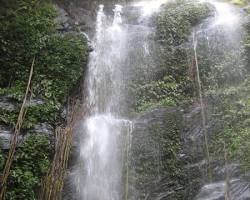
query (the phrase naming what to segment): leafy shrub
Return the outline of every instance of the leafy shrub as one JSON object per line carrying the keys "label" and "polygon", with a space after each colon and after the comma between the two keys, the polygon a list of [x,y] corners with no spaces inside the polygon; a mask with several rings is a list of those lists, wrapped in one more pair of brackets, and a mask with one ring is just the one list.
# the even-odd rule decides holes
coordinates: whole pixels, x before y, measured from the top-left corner
{"label": "leafy shrub", "polygon": [[200,3],[196,1],[190,1],[178,0],[178,1],[167,4],[163,11],[159,16],[157,20],[158,21],[157,28],[157,35],[159,40],[164,44],[166,48],[171,48],[175,46],[178,46],[188,41],[190,35],[193,27],[209,16],[211,10],[209,4]]}
{"label": "leafy shrub", "polygon": [[47,172],[49,166],[50,160],[50,156],[52,152],[50,148],[50,143],[48,137],[44,135],[34,134],[29,136],[22,145],[22,146],[18,148],[14,162],[11,171],[10,180],[8,184],[6,198],[12,200],[21,200],[25,199],[29,200],[33,200],[37,198],[37,192],[39,188],[40,184],[40,180],[43,175]]}
{"label": "leafy shrub", "polygon": [[[56,25],[54,20],[57,14],[51,2],[42,0],[21,0],[15,1],[11,0],[3,2],[4,9],[0,8],[0,63],[1,67],[0,76],[0,95],[9,97],[14,102],[16,109],[12,111],[5,110],[4,108],[0,109],[0,123],[4,123],[12,127],[15,125],[27,83],[30,69],[33,58],[35,57],[34,73],[32,79],[32,101],[28,108],[22,129],[32,129],[36,124],[46,122],[54,126],[61,122],[60,114],[67,97],[84,72],[84,66],[86,65],[88,54],[86,39],[82,34],[73,33],[61,34],[57,33],[56,29]],[[46,136],[32,133],[18,149],[15,155],[15,159],[12,167],[7,189],[6,199],[13,200],[32,200],[37,199],[37,195],[40,185],[41,177],[47,172],[50,161],[50,155],[52,151],[53,144],[51,144]],[[0,160],[0,164],[2,164],[2,156]],[[39,103],[35,102],[39,99]]]}
{"label": "leafy shrub", "polygon": [[158,43],[161,50],[158,53],[158,64],[157,69],[152,73],[153,80],[141,82],[135,86],[136,100],[135,110],[142,111],[148,108],[160,105],[170,106],[180,104],[181,102],[191,100],[194,94],[194,86],[192,78],[189,73],[190,61],[188,57],[191,49],[187,45],[189,38],[194,26],[195,26],[210,15],[211,10],[209,5],[200,3],[196,1],[187,1],[180,0],[168,3],[162,10],[160,14],[156,18],[156,37],[155,39]]}
{"label": "leafy shrub", "polygon": [[[85,64],[86,65],[88,53],[86,40],[83,35],[70,33],[62,35],[56,33],[54,18],[57,15],[51,3],[40,1],[18,1],[17,7],[11,7],[7,13],[0,20],[0,56],[0,65],[4,67],[0,74],[0,93],[14,99],[18,102],[22,100],[26,86],[32,60],[35,56],[35,61],[34,72],[32,82],[32,98],[42,99],[43,105],[32,106],[28,111],[26,120],[24,123],[24,128],[30,128],[38,122],[49,122],[54,123],[57,119],[58,113],[65,102],[67,95],[82,75]],[[19,111],[11,112],[0,111],[0,121],[10,125],[14,125]]]}

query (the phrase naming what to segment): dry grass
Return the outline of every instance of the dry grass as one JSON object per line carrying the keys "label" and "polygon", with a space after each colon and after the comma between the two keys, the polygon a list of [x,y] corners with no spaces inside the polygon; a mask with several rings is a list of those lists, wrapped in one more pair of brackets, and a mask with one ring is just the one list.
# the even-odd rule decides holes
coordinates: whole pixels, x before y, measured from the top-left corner
{"label": "dry grass", "polygon": [[42,186],[39,197],[39,200],[58,200],[62,199],[62,191],[64,184],[64,178],[68,165],[68,161],[71,150],[73,139],[73,128],[76,121],[82,118],[83,113],[83,109],[78,107],[76,102],[72,103],[68,104],[73,104],[73,108],[69,113],[69,117],[66,128],[59,127],[56,129],[55,134],[55,154],[51,166],[50,170],[42,182]]}

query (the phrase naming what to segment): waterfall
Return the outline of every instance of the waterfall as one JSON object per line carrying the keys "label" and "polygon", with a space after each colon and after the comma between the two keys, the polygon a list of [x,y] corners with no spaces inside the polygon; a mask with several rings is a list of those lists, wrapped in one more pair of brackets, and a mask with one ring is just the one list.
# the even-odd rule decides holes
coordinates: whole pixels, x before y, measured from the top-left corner
{"label": "waterfall", "polygon": [[[81,122],[82,128],[80,138],[78,163],[76,164],[73,177],[78,199],[85,200],[112,200],[129,199],[130,185],[130,152],[131,148],[133,124],[124,113],[127,109],[128,86],[132,79],[139,76],[130,73],[137,72],[134,68],[138,68],[138,73],[140,73],[140,68],[147,72],[144,68],[152,61],[151,48],[148,37],[153,33],[152,28],[147,25],[147,20],[153,12],[160,8],[161,4],[167,0],[161,0],[154,7],[149,14],[150,7],[154,1],[150,1],[126,5],[139,13],[138,21],[134,21],[133,24],[124,23],[128,20],[123,18],[123,6],[119,5],[114,5],[113,12],[113,16],[105,15],[105,5],[99,5],[96,20],[95,35],[92,41],[93,51],[90,56],[85,83],[84,95],[86,98],[86,105],[89,115]],[[143,79],[143,75],[149,76],[149,73],[145,74],[140,74]]]}
{"label": "waterfall", "polygon": [[121,65],[126,53],[126,30],[122,26],[122,20],[121,16],[122,8],[120,5],[116,5],[114,12],[114,16],[113,23],[110,24],[108,20],[103,11],[104,6],[100,4],[99,9],[97,16],[96,29],[96,36],[93,42],[94,52],[91,54],[87,78],[85,85],[87,86],[88,97],[87,102],[92,114],[105,113],[115,112],[119,112],[119,108],[120,90],[122,78],[120,75]]}
{"label": "waterfall", "polygon": [[87,86],[87,106],[90,111],[90,115],[83,123],[83,127],[80,148],[80,154],[79,163],[76,175],[76,184],[79,194],[79,199],[90,200],[116,200],[120,199],[122,183],[122,162],[120,162],[123,148],[122,141],[122,133],[127,134],[130,138],[131,126],[131,121],[119,118],[122,80],[121,73],[121,65],[125,56],[126,36],[126,30],[122,26],[122,6],[116,5],[114,9],[114,16],[112,24],[109,22],[107,17],[104,13],[104,6],[100,5],[97,15],[96,26],[96,35],[93,42],[94,51],[91,53],[87,77],[85,85]]}

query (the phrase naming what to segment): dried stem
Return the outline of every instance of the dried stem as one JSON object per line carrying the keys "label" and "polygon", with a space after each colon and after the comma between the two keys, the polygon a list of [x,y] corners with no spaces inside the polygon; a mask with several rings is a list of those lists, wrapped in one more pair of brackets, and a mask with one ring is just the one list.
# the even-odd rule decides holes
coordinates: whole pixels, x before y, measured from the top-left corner
{"label": "dried stem", "polygon": [[7,181],[10,174],[10,169],[13,162],[15,152],[18,140],[18,137],[20,133],[20,130],[22,126],[27,110],[28,107],[26,106],[28,99],[28,94],[29,94],[31,89],[30,87],[34,69],[35,58],[34,56],[32,63],[29,76],[28,83],[26,89],[25,95],[23,101],[18,117],[17,122],[15,126],[14,134],[12,135],[10,148],[7,159],[5,165],[3,173],[3,177],[2,182],[0,196],[0,200],[4,200],[5,198],[5,194],[7,186]]}
{"label": "dried stem", "polygon": [[77,104],[74,104],[72,111],[70,112],[70,116],[68,120],[67,126],[65,128],[59,127],[56,129],[55,134],[56,138],[55,147],[55,153],[53,161],[50,170],[44,179],[42,185],[41,191],[39,197],[40,200],[60,200],[61,198],[61,193],[63,188],[64,182],[64,178],[68,165],[68,161],[72,145],[73,137],[73,127],[76,120],[79,115],[76,108]]}

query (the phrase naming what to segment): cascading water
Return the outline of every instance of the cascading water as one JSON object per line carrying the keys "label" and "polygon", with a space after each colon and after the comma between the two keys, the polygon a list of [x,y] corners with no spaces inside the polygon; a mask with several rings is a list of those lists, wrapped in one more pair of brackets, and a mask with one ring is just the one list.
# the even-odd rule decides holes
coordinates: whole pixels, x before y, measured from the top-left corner
{"label": "cascading water", "polygon": [[[97,15],[95,35],[92,45],[94,49],[90,56],[87,77],[85,83],[86,102],[86,106],[89,111],[89,115],[82,125],[80,148],[80,153],[74,174],[74,181],[77,192],[77,199],[86,200],[112,200],[129,199],[130,182],[129,178],[130,168],[129,162],[132,134],[133,123],[123,117],[126,112],[128,102],[126,98],[129,93],[127,88],[131,80],[139,76],[130,73],[137,70],[130,70],[136,66],[140,74],[139,67],[142,67],[146,74],[140,73],[142,78],[148,77],[148,71],[144,67],[152,63],[151,46],[148,38],[153,32],[151,27],[147,26],[147,19],[157,10],[164,1],[160,0],[151,10],[152,1],[129,4],[127,7],[139,14],[138,21],[134,21],[129,24],[127,19],[122,18],[123,7],[120,5],[115,5],[112,18],[104,13],[105,5],[100,5]],[[126,12],[131,12],[128,8]],[[127,20],[125,25],[124,20]]]}
{"label": "cascading water", "polygon": [[[157,66],[155,59],[159,58],[156,55],[159,49],[154,39],[155,33],[155,27],[150,24],[150,16],[159,9],[166,0],[160,0],[158,1],[142,1],[126,5],[124,8],[120,5],[116,5],[113,10],[114,14],[113,17],[105,14],[105,7],[101,4],[97,14],[95,36],[93,40],[93,51],[90,56],[89,64],[85,84],[86,107],[89,112],[89,114],[82,124],[80,147],[80,154],[74,175],[75,185],[77,189],[77,199],[82,200],[103,200],[138,199],[140,195],[133,187],[137,182],[133,178],[133,173],[141,167],[134,169],[130,161],[132,130],[133,126],[131,121],[126,119],[129,102],[133,97],[128,98],[129,92],[126,87],[130,87],[130,82],[139,83],[151,78],[152,72]],[[236,29],[237,17],[232,15],[231,8],[216,2],[211,2],[217,10],[217,15],[211,23],[207,23],[193,34],[193,49],[195,53],[196,75],[198,77],[199,91],[199,97],[202,110],[203,131],[207,143],[205,105],[202,94],[202,73],[199,68],[199,42],[201,38],[206,40],[210,49],[215,44],[213,36],[218,34],[217,31],[226,35],[229,42],[228,46],[234,46],[239,41],[237,36]],[[204,186],[201,192],[195,198],[200,200],[207,199],[212,200],[217,195],[221,195],[221,188],[224,188],[226,182],[220,182],[209,184]],[[160,156],[161,150],[157,143],[150,143],[148,146],[150,152],[156,157],[155,170],[157,171],[158,181],[162,178],[159,170],[161,163]],[[209,150],[207,147],[207,163],[211,169]],[[157,194],[157,199],[164,198],[164,194]],[[214,193],[209,192],[212,187],[216,191]],[[225,18],[233,19],[229,23]],[[126,12],[127,18],[121,13]],[[152,197],[146,195],[145,198],[149,199]],[[132,142],[132,147],[137,144]],[[216,193],[217,189],[219,190],[220,194]],[[228,28],[231,31],[229,35]]]}
{"label": "cascading water", "polygon": [[[122,170],[122,164],[121,160],[122,152],[122,133],[130,134],[131,130],[131,122],[127,120],[118,118],[121,106],[121,85],[122,81],[121,66],[126,53],[126,30],[122,26],[122,17],[121,19],[122,6],[116,5],[114,9],[114,18],[111,24],[103,11],[104,6],[100,4],[97,16],[96,31],[96,35],[93,44],[94,50],[91,55],[86,83],[88,95],[87,98],[87,106],[90,111],[90,116],[84,122],[84,128],[80,151],[79,166],[76,177],[76,184],[79,194],[79,199],[94,200],[117,200],[121,198]],[[123,130],[128,130],[127,132]]]}
{"label": "cascading water", "polygon": [[121,66],[125,57],[126,51],[126,30],[121,26],[122,22],[121,14],[122,8],[120,5],[117,5],[114,10],[114,18],[111,24],[105,15],[103,11],[104,6],[100,5],[97,17],[96,34],[93,46],[95,51],[92,54],[90,59],[88,76],[86,84],[88,93],[88,105],[91,110],[92,114],[103,113],[118,113],[120,107],[119,101],[121,97],[121,84],[122,80],[121,73]]}

